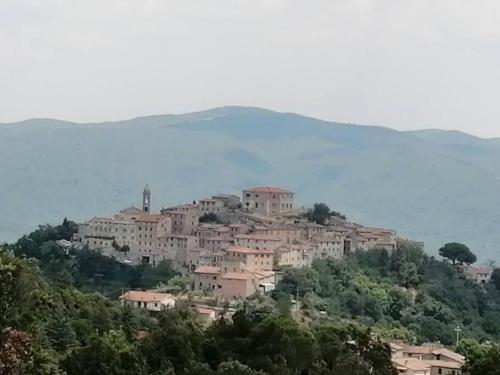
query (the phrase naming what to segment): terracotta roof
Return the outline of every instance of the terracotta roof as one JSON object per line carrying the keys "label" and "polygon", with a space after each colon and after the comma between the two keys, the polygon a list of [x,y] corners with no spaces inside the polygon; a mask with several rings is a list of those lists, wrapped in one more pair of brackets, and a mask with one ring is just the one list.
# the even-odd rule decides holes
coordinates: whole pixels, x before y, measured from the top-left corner
{"label": "terracotta roof", "polygon": [[200,266],[202,267],[198,267],[194,272],[198,274],[218,274],[220,273],[220,269],[219,267],[205,266]]}
{"label": "terracotta roof", "polygon": [[465,363],[466,358],[463,356],[457,353],[452,351],[445,348],[437,348],[439,349],[435,349],[432,353],[436,355],[438,354],[449,358],[453,360],[461,363]]}
{"label": "terracotta roof", "polygon": [[421,346],[403,345],[403,350],[401,350],[405,353],[418,354],[428,354],[433,352],[434,350],[439,349],[435,346],[425,345]]}
{"label": "terracotta roof", "polygon": [[256,188],[252,188],[244,190],[245,192],[264,193],[270,193],[281,194],[283,193],[290,194],[291,192],[287,190],[276,187],[254,187]]}
{"label": "terracotta roof", "polygon": [[161,302],[166,299],[170,299],[175,297],[170,294],[166,293],[162,293],[142,291],[128,291],[118,298],[129,301],[152,302]]}
{"label": "terracotta roof", "polygon": [[246,254],[272,254],[273,252],[271,251],[254,249],[252,248],[243,247],[235,246],[230,246],[224,251],[229,252],[230,252]]}
{"label": "terracotta roof", "polygon": [[429,371],[432,367],[424,361],[414,358],[395,358],[391,361],[395,364],[398,369],[407,369],[415,371]]}
{"label": "terracotta roof", "polygon": [[424,360],[426,363],[432,367],[436,367],[452,369],[459,369],[462,367],[462,363],[452,361],[436,360]]}
{"label": "terracotta roof", "polygon": [[256,277],[253,273],[245,272],[239,272],[241,273],[235,272],[226,272],[228,273],[223,274],[221,278],[223,279],[240,280],[250,280],[256,278]]}

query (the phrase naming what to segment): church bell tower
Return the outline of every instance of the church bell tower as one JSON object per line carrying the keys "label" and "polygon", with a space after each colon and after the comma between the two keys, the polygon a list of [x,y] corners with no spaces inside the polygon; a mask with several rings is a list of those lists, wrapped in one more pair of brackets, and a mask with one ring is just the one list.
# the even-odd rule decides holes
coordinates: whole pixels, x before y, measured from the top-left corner
{"label": "church bell tower", "polygon": [[146,185],[143,191],[143,211],[148,213],[150,212],[151,198],[151,194],[148,183]]}

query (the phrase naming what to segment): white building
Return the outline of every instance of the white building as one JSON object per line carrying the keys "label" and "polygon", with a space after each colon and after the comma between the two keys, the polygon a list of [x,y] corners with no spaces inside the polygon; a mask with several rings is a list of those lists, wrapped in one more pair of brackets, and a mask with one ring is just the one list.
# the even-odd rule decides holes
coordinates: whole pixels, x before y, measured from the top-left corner
{"label": "white building", "polygon": [[162,293],[143,291],[128,291],[119,297],[119,298],[124,306],[128,306],[136,308],[143,308],[152,311],[160,311],[166,309],[175,307],[176,300],[174,296],[170,294],[166,293]]}

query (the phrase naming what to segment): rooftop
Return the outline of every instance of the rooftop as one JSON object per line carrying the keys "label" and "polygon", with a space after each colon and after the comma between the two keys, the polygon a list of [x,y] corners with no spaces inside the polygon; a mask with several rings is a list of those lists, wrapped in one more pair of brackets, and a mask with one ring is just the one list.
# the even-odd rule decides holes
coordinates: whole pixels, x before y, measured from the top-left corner
{"label": "rooftop", "polygon": [[237,239],[241,239],[260,240],[277,241],[281,241],[281,238],[278,236],[269,235],[263,234],[243,234],[235,236]]}
{"label": "rooftop", "polygon": [[213,274],[215,275],[220,273],[220,269],[219,267],[207,266],[199,266],[194,272],[198,274]]}
{"label": "rooftop", "polygon": [[162,293],[143,291],[128,291],[118,298],[129,301],[152,302],[160,302],[166,299],[170,299],[175,297],[170,294],[166,293]]}
{"label": "rooftop", "polygon": [[264,193],[286,194],[290,194],[291,192],[287,190],[276,187],[256,187],[252,188],[244,190],[245,192]]}
{"label": "rooftop", "polygon": [[273,252],[271,251],[254,249],[252,248],[243,247],[235,246],[230,246],[224,251],[229,252],[230,252],[246,254],[272,254]]}
{"label": "rooftop", "polygon": [[430,370],[431,366],[424,361],[414,358],[393,358],[392,361],[396,366],[399,369],[406,369],[416,371],[423,371]]}
{"label": "rooftop", "polygon": [[452,369],[460,369],[462,365],[461,363],[456,362],[452,361],[436,360],[425,360],[426,363],[432,367],[438,367]]}
{"label": "rooftop", "polygon": [[253,273],[247,272],[228,272],[224,274],[223,274],[221,278],[223,279],[240,280],[250,280],[256,277]]}

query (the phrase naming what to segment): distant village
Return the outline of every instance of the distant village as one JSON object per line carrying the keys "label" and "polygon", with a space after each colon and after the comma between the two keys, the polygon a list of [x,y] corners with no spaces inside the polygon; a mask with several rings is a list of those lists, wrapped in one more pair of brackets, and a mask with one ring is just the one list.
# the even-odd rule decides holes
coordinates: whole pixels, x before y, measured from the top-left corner
{"label": "distant village", "polygon": [[[310,266],[315,259],[341,259],[358,250],[385,249],[389,252],[404,245],[423,247],[424,243],[399,237],[395,231],[390,229],[367,227],[332,215],[323,226],[308,220],[303,209],[297,209],[294,204],[295,193],[278,187],[257,187],[244,189],[240,197],[233,194],[219,194],[190,203],[162,209],[159,213],[151,213],[151,191],[147,185],[143,191],[142,208],[128,207],[112,217],[96,217],[80,224],[74,240],[126,263],[135,264],[147,263],[154,266],[165,260],[172,261],[178,269],[194,276],[193,290],[206,292],[226,299],[245,298],[257,293],[273,290],[283,269]],[[478,282],[488,282],[492,271],[490,267],[469,267],[465,270],[468,277]]]}
{"label": "distant village", "polygon": [[360,249],[384,248],[390,252],[403,244],[410,243],[419,246],[423,244],[398,237],[394,230],[367,227],[331,216],[325,225],[310,223],[304,215],[304,209],[295,209],[293,192],[278,187],[256,187],[243,190],[241,197],[231,194],[219,194],[190,203],[162,209],[159,213],[151,213],[151,191],[147,185],[143,192],[142,209],[131,207],[121,211],[113,217],[94,218],[80,225],[75,240],[125,262],[134,264],[147,263],[154,266],[165,260],[173,261],[178,268],[194,275],[193,290],[209,292],[227,299],[245,297],[274,289],[280,270],[289,267],[301,267],[311,265],[314,259],[341,259]]}
{"label": "distant village", "polygon": [[[179,271],[192,277],[192,291],[226,301],[234,301],[273,290],[285,269],[309,266],[316,259],[342,259],[359,250],[365,251],[376,248],[386,249],[389,253],[398,248],[409,245],[423,248],[423,243],[402,238],[392,229],[368,227],[347,221],[341,217],[332,216],[322,225],[309,221],[304,209],[296,208],[294,200],[295,193],[278,187],[255,187],[242,190],[241,197],[233,194],[218,194],[186,204],[161,209],[159,213],[151,213],[151,191],[147,185],[143,191],[142,208],[131,207],[123,210],[112,217],[96,217],[80,224],[74,241],[113,257],[124,263],[137,264],[146,263],[156,267],[161,261],[171,261]],[[398,373],[428,375],[441,374],[458,375],[466,358],[436,344],[414,346],[403,343],[391,343],[392,362]],[[175,306],[177,297],[171,294],[154,291],[128,291],[119,296],[122,303],[134,307],[157,311]],[[197,314],[208,323],[222,314],[230,314],[232,310],[196,303]],[[469,267],[465,271],[466,276],[479,283],[488,281],[492,271],[483,267]]]}

